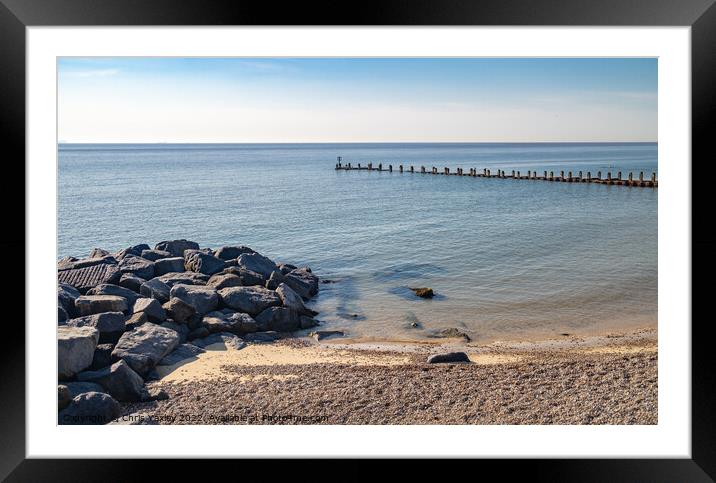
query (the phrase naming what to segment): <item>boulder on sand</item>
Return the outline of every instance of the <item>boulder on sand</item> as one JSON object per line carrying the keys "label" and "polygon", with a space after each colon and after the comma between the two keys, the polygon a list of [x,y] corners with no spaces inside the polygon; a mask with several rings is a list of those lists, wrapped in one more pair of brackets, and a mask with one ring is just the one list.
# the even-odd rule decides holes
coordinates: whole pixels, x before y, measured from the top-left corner
{"label": "boulder on sand", "polygon": [[257,315],[268,307],[281,305],[281,300],[275,292],[260,286],[250,286],[248,287],[231,287],[220,290],[219,295],[223,303],[227,306],[240,312],[244,312],[253,316]]}
{"label": "boulder on sand", "polygon": [[301,328],[300,316],[296,310],[284,307],[269,307],[262,311],[256,318],[256,322],[258,326],[259,330],[265,331],[267,330],[279,332],[288,332],[298,330]]}
{"label": "boulder on sand", "polygon": [[427,360],[428,363],[450,363],[471,362],[467,354],[463,352],[449,352],[451,353],[436,354],[429,356]]}
{"label": "boulder on sand", "polygon": [[78,381],[87,382],[93,382],[100,385],[113,397],[118,401],[127,402],[136,402],[141,400],[144,390],[144,381],[137,373],[130,368],[124,360],[121,360],[108,367],[95,371],[88,371],[77,374]]}
{"label": "boulder on sand", "polygon": [[66,326],[73,327],[92,327],[98,330],[99,334],[99,343],[115,343],[120,337],[125,330],[125,326],[126,316],[121,312],[105,312],[66,320]]}
{"label": "boulder on sand", "polygon": [[75,301],[75,307],[80,316],[90,315],[105,312],[127,312],[129,307],[127,300],[123,297],[112,295],[84,295],[79,297]]}
{"label": "boulder on sand", "polygon": [[187,250],[184,255],[184,266],[185,270],[204,274],[208,275],[212,275],[220,272],[226,268],[226,264],[223,260],[208,254],[193,250]]}
{"label": "boulder on sand", "polygon": [[154,262],[138,256],[128,256],[119,262],[119,268],[122,273],[132,273],[141,278],[147,280],[152,278],[155,276],[154,269]]}
{"label": "boulder on sand", "polygon": [[112,353],[113,357],[125,360],[130,367],[141,376],[146,375],[158,362],[175,348],[179,342],[179,335],[176,331],[151,323],[146,323],[129,332],[125,332],[119,340]]}
{"label": "boulder on sand", "polygon": [[156,244],[155,250],[160,250],[169,252],[173,257],[184,257],[184,251],[188,249],[199,249],[199,245],[197,243],[184,239],[179,240],[163,241]]}
{"label": "boulder on sand", "polygon": [[186,343],[180,345],[173,351],[162,359],[158,365],[173,365],[187,359],[195,357],[198,354],[206,352],[204,349],[193,344]]}
{"label": "boulder on sand", "polygon": [[319,278],[306,268],[300,268],[292,271],[285,275],[284,283],[294,290],[299,295],[304,299],[308,299],[318,293],[319,283]]}
{"label": "boulder on sand", "polygon": [[268,258],[258,253],[254,252],[255,253],[245,253],[240,255],[237,259],[237,266],[260,274],[264,279],[268,279],[273,271],[278,271],[278,268],[274,262]]}
{"label": "boulder on sand", "polygon": [[292,289],[284,283],[281,283],[276,290],[276,293],[281,299],[283,306],[295,310],[300,314],[312,317],[318,314],[318,313],[306,307],[305,306],[301,297]]}
{"label": "boulder on sand", "polygon": [[94,327],[75,327],[61,326],[57,328],[58,346],[58,377],[61,379],[67,379],[72,377],[77,373],[85,369],[91,365],[96,347],[99,339],[99,332]]}
{"label": "boulder on sand", "polygon": [[170,297],[170,288],[168,285],[158,278],[154,278],[142,284],[139,292],[146,297],[157,299],[159,302],[163,303],[168,301]]}
{"label": "boulder on sand", "polygon": [[101,392],[86,392],[76,396],[66,408],[59,413],[58,418],[58,423],[62,425],[97,425],[106,424],[120,416],[121,410],[119,403],[108,394]]}
{"label": "boulder on sand", "polygon": [[196,339],[192,343],[202,348],[216,349],[218,344],[224,345],[223,349],[229,349],[240,350],[246,346],[245,342],[240,338],[234,334],[228,333],[214,333],[202,339]]}
{"label": "boulder on sand", "polygon": [[209,312],[202,320],[203,326],[207,328],[210,333],[229,332],[239,334],[254,332],[257,330],[257,323],[249,314],[237,312],[226,309],[222,311]]}
{"label": "boulder on sand", "polygon": [[172,286],[170,293],[171,297],[180,299],[193,307],[197,314],[203,315],[213,310],[218,306],[219,300],[219,296],[216,290],[210,287],[202,286],[180,284]]}
{"label": "boulder on sand", "polygon": [[169,273],[184,272],[184,264],[185,262],[183,257],[171,257],[162,259],[154,261],[155,275],[158,277]]}

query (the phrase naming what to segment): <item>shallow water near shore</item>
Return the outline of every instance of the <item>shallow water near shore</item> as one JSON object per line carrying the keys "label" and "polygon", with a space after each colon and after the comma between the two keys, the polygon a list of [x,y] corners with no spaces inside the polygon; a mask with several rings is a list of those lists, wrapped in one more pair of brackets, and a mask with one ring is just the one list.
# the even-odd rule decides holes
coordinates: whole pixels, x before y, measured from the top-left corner
{"label": "shallow water near shore", "polygon": [[[358,338],[428,339],[443,328],[458,327],[477,341],[582,333],[657,325],[657,189],[578,184],[333,170],[338,155],[346,162],[403,165],[519,170],[588,172],[645,172],[645,178],[657,170],[657,144],[633,144],[308,144],[290,145],[61,145],[59,149],[59,187],[58,256],[86,256],[94,246],[112,250],[143,242],[151,245],[164,239],[187,238],[207,247],[244,243],[274,260],[309,265],[325,282],[313,305],[326,329],[342,329]],[[437,296],[431,300],[417,299],[407,287],[432,286]]]}

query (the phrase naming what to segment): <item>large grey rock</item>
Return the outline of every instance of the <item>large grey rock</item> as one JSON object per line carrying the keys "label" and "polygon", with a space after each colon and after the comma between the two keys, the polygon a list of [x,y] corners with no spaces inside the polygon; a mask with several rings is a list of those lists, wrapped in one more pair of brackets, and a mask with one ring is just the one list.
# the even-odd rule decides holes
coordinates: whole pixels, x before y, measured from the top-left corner
{"label": "large grey rock", "polygon": [[203,348],[209,348],[215,350],[219,344],[224,345],[223,349],[229,349],[240,350],[246,346],[245,342],[240,338],[234,334],[228,333],[214,333],[202,339],[197,339],[193,341],[193,344]]}
{"label": "large grey rock", "polygon": [[96,424],[107,424],[114,419],[118,418],[121,410],[118,402],[111,396],[102,392],[85,392],[74,397],[69,405],[59,413],[57,420],[59,424],[83,425]]}
{"label": "large grey rock", "polygon": [[229,273],[227,274],[216,274],[211,277],[207,283],[207,286],[219,290],[224,288],[231,287],[244,286],[240,277],[234,274]]}
{"label": "large grey rock", "polygon": [[448,352],[450,353],[435,354],[428,357],[427,362],[430,363],[448,363],[467,362],[471,362],[467,354],[463,352]]}
{"label": "large grey rock", "polygon": [[128,256],[119,262],[119,268],[122,273],[132,273],[141,278],[147,280],[155,277],[154,262],[138,256]]}
{"label": "large grey rock", "polygon": [[268,279],[273,271],[277,271],[278,268],[274,262],[268,258],[258,253],[243,253],[237,259],[237,265],[242,268],[255,272],[261,275],[264,279]]}
{"label": "large grey rock", "polygon": [[67,408],[61,411],[58,416],[58,423],[62,425],[99,425],[106,424],[119,417],[121,410],[119,403],[108,394],[99,392],[89,392],[80,394],[74,398]]}
{"label": "large grey rock", "polygon": [[126,316],[121,312],[105,312],[101,313],[89,315],[67,320],[65,326],[72,327],[94,327],[99,333],[98,343],[115,343],[120,337],[125,330],[125,326]]}
{"label": "large grey rock", "polygon": [[282,264],[277,264],[282,274],[285,275],[294,270],[298,268],[294,265],[284,263]]}
{"label": "large grey rock", "polygon": [[88,258],[93,259],[98,258],[102,258],[111,255],[110,251],[99,248],[95,248],[91,250],[91,251]]}
{"label": "large grey rock", "polygon": [[130,367],[141,376],[145,375],[164,357],[178,345],[180,337],[176,331],[150,323],[146,323],[130,332],[125,332],[119,340],[112,353],[113,357],[125,360]]}
{"label": "large grey rock", "polygon": [[66,311],[62,305],[58,304],[58,325],[64,325],[66,320],[68,319],[68,315]]}
{"label": "large grey rock", "polygon": [[186,342],[190,329],[186,323],[180,323],[172,320],[172,319],[168,319],[161,323],[160,326],[176,331],[179,336],[178,344],[182,344]]}
{"label": "large grey rock", "polygon": [[131,331],[149,321],[147,315],[143,312],[139,312],[133,314],[126,319],[125,324],[125,331]]}
{"label": "large grey rock", "polygon": [[70,393],[70,398],[73,398],[80,394],[88,392],[107,392],[101,385],[91,382],[65,382],[64,384],[66,385]]}
{"label": "large grey rock", "polygon": [[157,299],[159,302],[163,303],[168,301],[170,297],[170,287],[168,285],[158,278],[149,280],[143,284],[140,289],[140,293],[146,297]]}
{"label": "large grey rock", "polygon": [[182,271],[178,272],[171,272],[160,276],[157,278],[171,287],[178,284],[191,285],[206,285],[206,283],[210,277],[204,274],[193,272],[187,272]]}
{"label": "large grey rock", "polygon": [[115,283],[119,282],[122,273],[116,265],[105,261],[93,265],[85,266],[58,271],[58,282],[67,284],[77,289],[80,293],[84,293],[89,289],[103,283]]}
{"label": "large grey rock", "polygon": [[271,290],[276,290],[277,287],[283,282],[284,276],[280,271],[276,270],[277,271],[272,272],[265,284],[265,287]]}
{"label": "large grey rock", "polygon": [[167,313],[168,317],[177,322],[181,323],[185,322],[197,312],[194,307],[183,300],[176,297],[173,297],[161,307]]}
{"label": "large grey rock", "polygon": [[80,316],[90,315],[105,312],[124,312],[128,311],[129,305],[126,299],[122,297],[113,295],[85,295],[78,297],[75,301],[75,306]]}
{"label": "large grey rock", "polygon": [[134,245],[120,250],[113,255],[117,260],[121,260],[127,257],[135,256],[137,257],[141,256],[142,252],[151,248],[146,244],[140,244]]}
{"label": "large grey rock", "polygon": [[169,251],[158,250],[146,249],[141,252],[141,257],[151,261],[155,262],[160,259],[170,258],[172,255]]}
{"label": "large grey rock", "polygon": [[314,327],[318,325],[318,321],[315,319],[311,317],[304,315],[303,314],[300,318],[300,328],[302,329],[306,329]]}
{"label": "large grey rock", "polygon": [[295,270],[294,270],[285,275],[284,283],[294,290],[299,295],[303,298],[308,299],[317,294],[319,287],[319,278],[308,270],[304,268],[300,268]]}
{"label": "large grey rock", "polygon": [[216,290],[210,287],[202,286],[180,284],[172,286],[170,293],[171,297],[180,299],[193,307],[197,314],[203,315],[215,309],[218,305],[219,301],[219,297]]}
{"label": "large grey rock", "polygon": [[241,285],[246,286],[250,286],[255,285],[264,286],[265,282],[264,277],[260,274],[247,269],[236,266],[232,266],[227,268],[221,273],[226,274],[231,274],[235,275],[239,277],[241,281]]}
{"label": "large grey rock", "polygon": [[281,305],[281,300],[275,292],[260,286],[251,286],[249,287],[232,287],[223,289],[219,291],[219,295],[223,303],[227,306],[240,312],[244,312],[254,316],[269,307]]}
{"label": "large grey rock", "polygon": [[68,317],[73,317],[77,315],[76,310],[74,304],[75,300],[81,295],[79,291],[70,285],[62,283],[58,283],[58,301],[60,305],[64,308],[68,315]]}
{"label": "large grey rock", "polygon": [[269,307],[260,313],[255,319],[257,323],[259,330],[265,331],[267,330],[279,332],[289,332],[299,330],[301,326],[300,316],[297,311],[284,307]]}
{"label": "large grey rock", "polygon": [[156,244],[155,250],[160,250],[169,252],[172,256],[177,257],[183,257],[185,250],[190,249],[199,249],[199,245],[197,243],[184,239],[179,240],[163,241]]}
{"label": "large grey rock", "polygon": [[253,343],[267,343],[272,342],[281,338],[281,334],[277,332],[273,331],[262,331],[257,333],[246,334],[243,338],[245,341]]}
{"label": "large grey rock", "polygon": [[226,268],[226,264],[223,260],[208,254],[192,250],[187,250],[184,255],[184,266],[187,271],[202,273],[208,275],[212,275],[220,272]]}
{"label": "large grey rock", "polygon": [[276,290],[276,293],[281,299],[283,306],[294,310],[303,315],[314,316],[318,313],[304,306],[302,297],[297,294],[294,290],[284,283],[281,283]]}
{"label": "large grey rock", "polygon": [[158,365],[173,365],[190,358],[194,358],[198,354],[206,352],[204,349],[193,344],[186,343],[180,345],[173,351],[162,359]]}
{"label": "large grey rock", "polygon": [[86,268],[95,266],[108,264],[109,265],[116,265],[118,260],[111,256],[103,256],[101,257],[79,259],[72,257],[66,257],[58,262],[58,266],[57,267],[58,271],[63,271],[82,268]]}
{"label": "large grey rock", "polygon": [[71,378],[77,373],[85,369],[91,365],[96,347],[99,339],[99,331],[92,327],[75,327],[61,326],[57,328],[58,346],[58,376],[61,380]]}
{"label": "large grey rock", "polygon": [[256,321],[248,314],[226,310],[211,312],[204,316],[202,322],[204,327],[208,329],[210,333],[229,332],[237,334],[242,334],[256,331],[258,328]]}
{"label": "large grey rock", "polygon": [[184,257],[170,257],[158,260],[154,262],[155,274],[157,277],[170,273],[184,272]]}
{"label": "large grey rock", "polygon": [[99,370],[109,366],[112,364],[112,360],[111,353],[115,344],[107,343],[102,343],[98,344],[95,350],[93,360],[91,365],[89,369],[93,371]]}
{"label": "large grey rock", "polygon": [[255,253],[255,251],[248,247],[244,246],[225,246],[216,250],[215,256],[221,259],[226,261],[238,258],[241,255],[245,253]]}
{"label": "large grey rock", "polygon": [[129,289],[136,293],[140,293],[141,285],[146,282],[146,280],[131,273],[123,273],[118,283],[122,287]]}
{"label": "large grey rock", "polygon": [[139,296],[137,293],[129,289],[118,285],[110,284],[101,284],[88,290],[86,294],[89,295],[112,295],[122,297],[126,299],[129,306],[133,305]]}
{"label": "large grey rock", "polygon": [[78,381],[85,382],[92,382],[100,385],[113,397],[118,401],[127,402],[135,402],[141,400],[144,389],[144,381],[137,373],[130,368],[124,360],[121,360],[108,367],[95,371],[88,371],[77,374]]}
{"label": "large grey rock", "polygon": [[134,314],[141,313],[146,314],[148,320],[155,323],[164,321],[167,317],[166,313],[161,304],[157,299],[151,298],[138,298],[133,305],[132,311]]}

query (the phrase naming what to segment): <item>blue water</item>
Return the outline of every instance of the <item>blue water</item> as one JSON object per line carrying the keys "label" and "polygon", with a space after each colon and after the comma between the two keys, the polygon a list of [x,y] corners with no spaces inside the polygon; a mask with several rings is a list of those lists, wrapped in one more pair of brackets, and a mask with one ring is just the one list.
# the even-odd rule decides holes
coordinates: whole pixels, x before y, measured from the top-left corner
{"label": "blue water", "polygon": [[[309,265],[323,278],[337,281],[323,285],[314,305],[326,327],[343,329],[360,338],[426,338],[442,328],[460,327],[478,341],[571,333],[584,333],[657,324],[657,189],[581,184],[333,170],[338,155],[346,162],[439,166],[514,170],[607,172],[644,172],[647,178],[657,170],[657,144],[591,144],[424,144],[60,145],[59,150],[59,189],[58,256],[85,256],[95,247],[115,250],[137,243],[153,244],[164,239],[187,238],[209,247],[244,243],[278,261]],[[416,299],[406,287],[431,286],[439,296],[432,300]]]}

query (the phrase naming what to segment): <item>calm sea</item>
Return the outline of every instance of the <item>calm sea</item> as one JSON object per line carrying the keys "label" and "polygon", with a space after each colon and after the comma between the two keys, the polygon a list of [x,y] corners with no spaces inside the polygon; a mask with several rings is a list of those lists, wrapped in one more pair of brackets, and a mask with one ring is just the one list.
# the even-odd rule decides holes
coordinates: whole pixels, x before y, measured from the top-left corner
{"label": "calm sea", "polygon": [[[459,327],[478,341],[610,330],[657,324],[657,189],[586,184],[554,183],[334,170],[337,155],[350,162],[502,169],[598,172],[645,172],[646,178],[658,169],[656,143],[624,144],[393,144],[59,145],[59,186],[58,255],[86,256],[94,246],[111,250],[143,242],[151,245],[164,239],[187,238],[209,247],[244,244],[278,261],[311,266],[322,278],[337,282],[323,285],[314,306],[326,328],[343,329],[357,337],[414,339],[427,337],[444,328]],[[407,287],[431,286],[438,295],[432,300],[416,299]]]}

